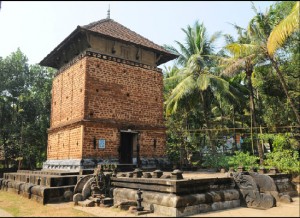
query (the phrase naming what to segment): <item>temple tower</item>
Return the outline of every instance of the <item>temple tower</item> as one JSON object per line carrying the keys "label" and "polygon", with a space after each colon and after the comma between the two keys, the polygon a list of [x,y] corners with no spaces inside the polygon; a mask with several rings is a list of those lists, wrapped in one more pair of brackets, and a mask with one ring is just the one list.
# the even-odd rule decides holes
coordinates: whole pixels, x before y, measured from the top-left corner
{"label": "temple tower", "polygon": [[98,162],[115,162],[121,164],[136,164],[139,156],[143,162],[153,158],[157,160],[165,157],[165,148],[166,138],[163,113],[163,79],[162,70],[156,66],[178,57],[160,46],[125,27],[112,19],[107,18],[84,26],[79,26],[49,54],[41,61],[40,65],[52,67],[58,69],[52,85],[51,120],[48,136],[47,160],[44,164],[43,169],[62,169],[75,170],[94,167]]}

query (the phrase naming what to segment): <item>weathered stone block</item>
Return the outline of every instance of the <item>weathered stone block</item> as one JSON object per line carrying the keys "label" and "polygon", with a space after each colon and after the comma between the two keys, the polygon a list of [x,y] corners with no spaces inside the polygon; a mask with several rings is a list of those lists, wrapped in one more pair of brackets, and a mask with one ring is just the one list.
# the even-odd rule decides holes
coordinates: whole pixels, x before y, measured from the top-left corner
{"label": "weathered stone block", "polygon": [[104,198],[103,200],[103,204],[108,205],[113,205],[113,198]]}
{"label": "weathered stone block", "polygon": [[73,203],[74,201],[75,205],[79,205],[78,204],[79,201],[83,201],[83,197],[81,193],[77,193],[73,195]]}
{"label": "weathered stone block", "polygon": [[87,199],[83,201],[78,201],[78,205],[84,207],[94,207],[95,206],[95,202]]}
{"label": "weathered stone block", "polygon": [[281,197],[279,198],[281,203],[291,203],[292,201],[292,200],[291,196],[287,195],[281,195],[283,196],[279,196]]}
{"label": "weathered stone block", "polygon": [[183,171],[176,169],[172,172],[171,171],[171,176],[172,174],[171,179],[178,180],[183,179],[183,175],[182,177]]}
{"label": "weathered stone block", "polygon": [[73,199],[73,192],[69,190],[68,190],[64,192],[63,196],[66,202],[67,201],[72,201]]}
{"label": "weathered stone block", "polygon": [[148,172],[144,172],[143,174],[143,178],[152,178],[151,174]]}
{"label": "weathered stone block", "polygon": [[156,170],[154,171],[153,172],[153,178],[160,178],[163,174],[164,173],[160,170]]}
{"label": "weathered stone block", "polygon": [[141,178],[143,174],[143,171],[141,169],[137,168],[133,171],[133,178]]}
{"label": "weathered stone block", "polygon": [[275,174],[279,173],[278,169],[276,167],[272,167],[272,169],[271,167],[269,173],[271,174]]}

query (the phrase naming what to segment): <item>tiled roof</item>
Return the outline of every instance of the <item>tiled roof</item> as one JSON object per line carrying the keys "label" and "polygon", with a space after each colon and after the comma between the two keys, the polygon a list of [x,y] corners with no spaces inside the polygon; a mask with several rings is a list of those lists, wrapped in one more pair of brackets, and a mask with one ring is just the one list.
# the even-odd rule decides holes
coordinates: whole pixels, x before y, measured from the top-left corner
{"label": "tiled roof", "polygon": [[170,52],[146,38],[129,29],[126,27],[111,19],[104,19],[97,21],[81,27],[82,28],[108,36],[125,41],[140,45],[169,54],[170,54]]}
{"label": "tiled roof", "polygon": [[67,45],[72,41],[75,36],[83,32],[88,31],[96,33],[101,35],[105,37],[109,37],[126,42],[127,42],[146,48],[153,50],[161,55],[158,60],[157,65],[161,64],[174,59],[178,57],[178,55],[171,52],[158,45],[133,31],[115,21],[111,19],[103,19],[83,26],[79,26],[66,38],[52,51],[40,62],[40,65],[45,66],[53,67],[59,69],[57,68],[62,67],[56,63],[57,54],[61,53],[63,49],[66,49]]}

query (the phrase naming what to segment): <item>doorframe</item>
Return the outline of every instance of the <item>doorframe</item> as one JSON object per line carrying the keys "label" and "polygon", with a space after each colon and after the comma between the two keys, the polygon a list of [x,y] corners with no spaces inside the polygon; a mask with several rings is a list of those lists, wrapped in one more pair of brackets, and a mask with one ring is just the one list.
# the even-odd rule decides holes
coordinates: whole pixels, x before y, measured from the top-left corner
{"label": "doorframe", "polygon": [[[129,129],[125,130],[120,130],[120,139],[119,150],[121,149],[122,143],[122,133],[127,133],[132,134],[132,139],[133,141],[136,135],[136,140],[137,140],[136,144],[138,144],[138,140],[140,139],[138,139],[140,132],[138,131],[136,131]],[[138,161],[137,152],[134,147],[134,143],[132,140],[131,145],[132,147],[131,160],[132,158],[131,163],[133,163],[133,159],[136,158],[136,161]],[[119,163],[121,159],[121,152],[119,152]]]}

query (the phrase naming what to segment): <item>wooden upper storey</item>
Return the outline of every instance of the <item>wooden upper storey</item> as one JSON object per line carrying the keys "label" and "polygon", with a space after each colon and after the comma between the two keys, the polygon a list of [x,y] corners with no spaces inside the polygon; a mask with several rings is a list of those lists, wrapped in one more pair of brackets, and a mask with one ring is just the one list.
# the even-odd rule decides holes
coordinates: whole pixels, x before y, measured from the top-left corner
{"label": "wooden upper storey", "polygon": [[178,56],[166,50],[160,46],[111,19],[105,19],[83,26],[79,26],[49,54],[40,62],[40,65],[52,67],[58,69],[71,61],[75,57],[82,52],[88,49],[102,54],[106,54],[111,56],[145,64],[155,67],[161,64],[176,58]]}

